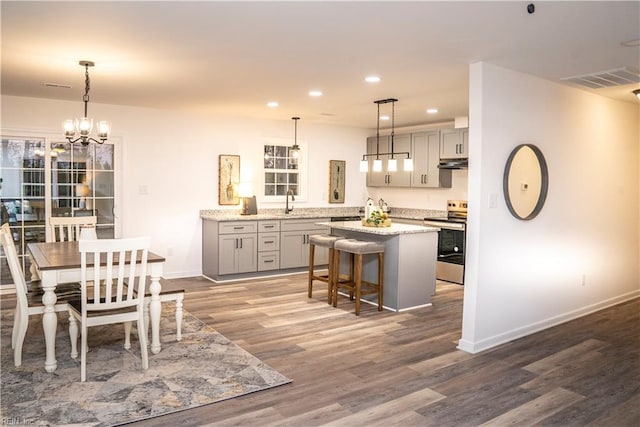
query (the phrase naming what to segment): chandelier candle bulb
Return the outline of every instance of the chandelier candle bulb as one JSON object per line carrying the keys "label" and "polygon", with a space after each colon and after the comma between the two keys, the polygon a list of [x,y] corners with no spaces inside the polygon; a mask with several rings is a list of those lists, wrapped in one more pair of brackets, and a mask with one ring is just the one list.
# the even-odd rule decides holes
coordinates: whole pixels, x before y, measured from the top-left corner
{"label": "chandelier candle bulb", "polygon": [[75,134],[75,125],[73,120],[66,120],[63,122],[63,126],[65,133],[65,137],[70,138],[72,138]]}
{"label": "chandelier candle bulb", "polygon": [[107,138],[109,134],[110,128],[109,122],[105,121],[100,121],[98,124],[98,137],[101,138]]}
{"label": "chandelier candle bulb", "polygon": [[93,128],[93,120],[86,117],[83,117],[83,118],[79,120],[77,125],[76,126],[81,136],[88,136],[91,132]]}

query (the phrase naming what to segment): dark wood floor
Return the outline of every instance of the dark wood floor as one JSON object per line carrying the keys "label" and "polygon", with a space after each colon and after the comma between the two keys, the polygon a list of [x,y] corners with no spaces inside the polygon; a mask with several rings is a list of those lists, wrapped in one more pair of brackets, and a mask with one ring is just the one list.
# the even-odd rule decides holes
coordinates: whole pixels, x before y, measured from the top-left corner
{"label": "dark wood floor", "polygon": [[354,317],[352,304],[345,298],[340,299],[338,309],[326,304],[326,287],[319,283],[311,300],[306,297],[306,274],[228,284],[216,284],[201,278],[167,280],[163,286],[179,286],[188,289],[184,308],[283,374],[295,380],[291,384],[233,399],[132,424],[136,426],[179,425],[183,427],[208,425],[235,426],[475,426],[479,425],[608,426],[640,426],[640,298],[475,355],[456,350],[461,328],[462,286],[439,283],[433,306],[402,313],[378,312],[375,307],[365,304],[360,317]]}

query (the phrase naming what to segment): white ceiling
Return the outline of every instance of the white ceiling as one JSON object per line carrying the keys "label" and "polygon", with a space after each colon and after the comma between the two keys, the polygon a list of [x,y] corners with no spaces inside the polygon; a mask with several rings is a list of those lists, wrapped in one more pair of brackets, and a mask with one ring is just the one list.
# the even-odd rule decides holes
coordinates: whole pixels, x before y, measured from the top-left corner
{"label": "white ceiling", "polygon": [[[78,60],[93,60],[97,65],[91,69],[91,102],[219,113],[288,120],[295,115],[310,121],[370,128],[375,128],[376,99],[396,97],[396,127],[449,120],[468,114],[468,64],[484,61],[558,82],[565,77],[625,67],[640,69],[640,46],[625,47],[620,43],[640,38],[640,2],[591,1],[587,2],[535,2],[536,12],[529,15],[526,2],[398,2],[394,1],[252,2],[26,2],[1,1],[2,70],[1,85],[2,94],[78,101],[79,114],[84,90],[84,69],[78,65]],[[598,89],[594,92],[630,102],[638,102],[630,92],[640,83],[613,88]],[[382,77],[380,84],[366,84],[363,77],[374,73]],[[45,87],[44,82],[71,85],[71,89]],[[321,98],[310,98],[307,93],[314,88],[325,93]],[[277,100],[281,106],[272,110],[265,106],[268,100]],[[440,109],[437,115],[424,114],[429,106]]]}

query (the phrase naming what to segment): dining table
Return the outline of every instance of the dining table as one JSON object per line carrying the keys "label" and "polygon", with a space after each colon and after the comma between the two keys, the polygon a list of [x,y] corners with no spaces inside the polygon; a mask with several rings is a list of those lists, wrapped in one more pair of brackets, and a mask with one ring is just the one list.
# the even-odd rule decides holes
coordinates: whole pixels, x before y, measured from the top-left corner
{"label": "dining table", "polygon": [[[81,257],[78,241],[66,241],[64,242],[50,242],[30,243],[26,246],[32,262],[39,275],[44,293],[42,299],[45,308],[42,320],[45,339],[46,350],[45,371],[54,372],[57,367],[57,363],[55,351],[55,341],[57,325],[57,316],[54,308],[57,298],[55,291],[59,283],[81,282]],[[150,279],[149,286],[150,296],[149,314],[151,326],[151,352],[156,354],[161,350],[160,337],[160,329],[161,307],[160,296],[161,286],[160,281],[163,271],[165,258],[152,252],[148,252],[147,267],[147,273]],[[87,261],[87,266],[93,266],[92,256]]]}

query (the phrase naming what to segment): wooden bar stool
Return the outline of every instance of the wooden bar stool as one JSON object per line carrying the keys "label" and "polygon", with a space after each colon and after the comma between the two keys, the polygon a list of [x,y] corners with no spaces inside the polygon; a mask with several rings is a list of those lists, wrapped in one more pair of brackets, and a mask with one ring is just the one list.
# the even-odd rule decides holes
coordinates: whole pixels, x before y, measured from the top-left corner
{"label": "wooden bar stool", "polygon": [[[383,303],[384,252],[386,248],[382,242],[364,241],[353,239],[344,239],[335,242],[334,247],[334,277],[333,281],[334,286],[333,297],[333,306],[337,308],[337,295],[340,288],[348,289],[351,297],[355,292],[355,314],[359,316],[360,310],[360,300],[361,296],[371,294],[376,294],[378,302],[378,311],[382,311]],[[377,254],[378,270],[378,283],[373,283],[362,280],[363,258],[367,254]],[[352,268],[350,268],[349,280],[342,282],[338,280],[339,274],[339,266],[340,254],[343,252],[348,253],[354,256],[353,259],[355,274],[351,274]]]}
{"label": "wooden bar stool", "polygon": [[[312,298],[312,288],[314,279],[327,283],[328,287],[328,304],[331,304],[332,300],[332,294],[333,286],[332,282],[333,272],[334,245],[337,240],[344,239],[344,237],[325,234],[309,235],[309,262],[308,285],[308,297]],[[315,248],[316,246],[328,248],[329,252],[328,273],[325,275],[315,274],[314,269],[315,267],[314,262]]]}

